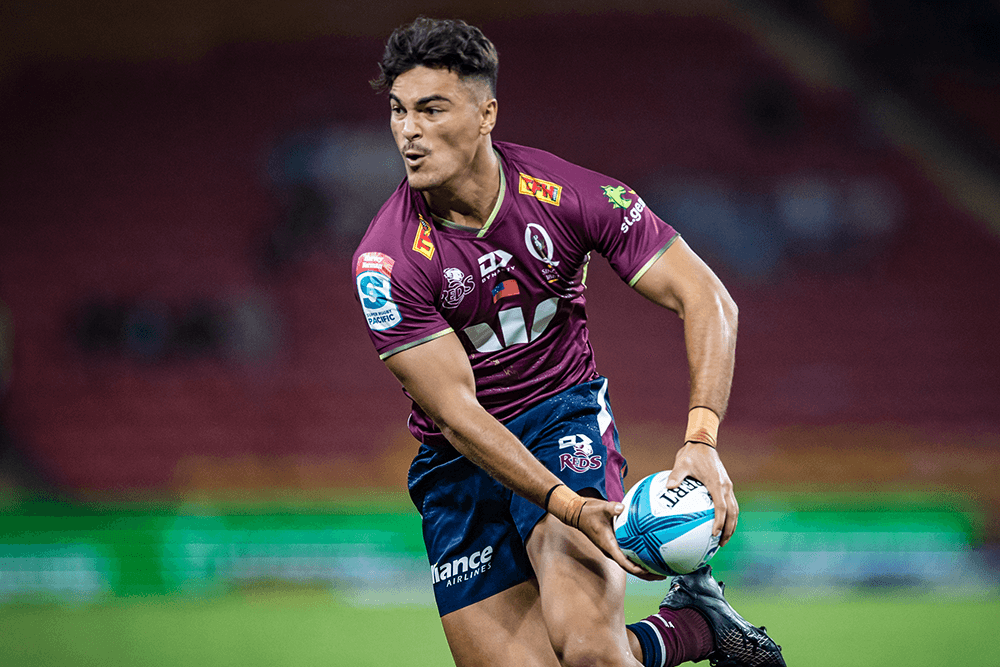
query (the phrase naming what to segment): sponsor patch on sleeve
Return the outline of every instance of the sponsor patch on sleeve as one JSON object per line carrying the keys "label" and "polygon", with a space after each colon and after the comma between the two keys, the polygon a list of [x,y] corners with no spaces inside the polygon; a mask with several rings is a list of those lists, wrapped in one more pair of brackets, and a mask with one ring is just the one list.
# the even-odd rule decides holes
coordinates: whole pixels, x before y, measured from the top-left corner
{"label": "sponsor patch on sleeve", "polygon": [[394,260],[388,256],[378,252],[370,252],[360,255],[356,267],[356,283],[360,301],[370,329],[374,331],[382,331],[392,328],[401,322],[402,318],[398,308],[392,299],[392,286],[391,277]]}
{"label": "sponsor patch on sleeve", "polygon": [[359,256],[356,267],[356,274],[359,275],[364,271],[374,271],[382,273],[390,277],[395,261],[389,256],[379,252],[366,252]]}
{"label": "sponsor patch on sleeve", "polygon": [[[632,203],[632,199],[626,197],[626,188],[623,186],[609,186],[601,186],[602,191],[614,209],[628,209]],[[635,193],[628,189],[628,193]]]}
{"label": "sponsor patch on sleeve", "polygon": [[558,184],[530,176],[523,173],[519,173],[519,183],[518,190],[520,194],[532,196],[542,202],[557,206],[559,206],[563,188]]}
{"label": "sponsor patch on sleeve", "polygon": [[431,230],[430,225],[422,216],[418,214],[419,222],[417,226],[417,231],[412,248],[415,251],[425,256],[428,260],[432,259],[435,251],[435,247],[431,239]]}

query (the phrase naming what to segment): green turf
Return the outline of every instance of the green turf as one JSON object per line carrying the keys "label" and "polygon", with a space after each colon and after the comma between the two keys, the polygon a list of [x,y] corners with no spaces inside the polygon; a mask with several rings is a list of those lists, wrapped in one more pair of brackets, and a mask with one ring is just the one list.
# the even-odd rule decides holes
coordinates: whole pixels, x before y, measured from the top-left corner
{"label": "green turf", "polygon": [[[435,611],[426,607],[355,608],[338,601],[328,593],[309,591],[276,592],[204,600],[162,597],[81,607],[25,605],[0,608],[0,664],[22,667],[167,667],[270,667],[327,665],[421,667],[452,664]],[[844,665],[909,666],[1000,665],[1000,649],[993,635],[1000,615],[1000,601],[995,598],[967,601],[920,597],[854,597],[814,600],[730,594],[733,602],[750,621],[763,622],[785,649],[786,660],[794,667],[840,667]],[[634,597],[627,604],[630,620],[644,614],[659,601]]]}

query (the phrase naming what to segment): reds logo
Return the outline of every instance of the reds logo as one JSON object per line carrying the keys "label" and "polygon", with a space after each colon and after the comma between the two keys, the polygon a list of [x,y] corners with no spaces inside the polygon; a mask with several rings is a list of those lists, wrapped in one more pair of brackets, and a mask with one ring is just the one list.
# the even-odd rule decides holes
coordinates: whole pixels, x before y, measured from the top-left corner
{"label": "reds logo", "polygon": [[465,296],[471,292],[474,288],[474,280],[472,276],[466,276],[459,268],[448,268],[444,270],[444,276],[447,281],[447,285],[442,292],[441,298],[445,308],[455,308],[461,303]]}
{"label": "reds logo", "polygon": [[581,434],[560,437],[559,444],[560,449],[572,448],[573,452],[567,452],[560,455],[560,471],[569,468],[575,472],[580,473],[601,468],[603,464],[602,456],[593,454],[592,441],[588,436]]}

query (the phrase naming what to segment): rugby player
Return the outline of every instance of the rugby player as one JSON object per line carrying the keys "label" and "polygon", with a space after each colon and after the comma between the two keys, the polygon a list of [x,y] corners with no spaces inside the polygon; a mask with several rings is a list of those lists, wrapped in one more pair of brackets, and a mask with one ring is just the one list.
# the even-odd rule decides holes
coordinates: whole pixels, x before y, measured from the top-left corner
{"label": "rugby player", "polygon": [[480,30],[463,22],[420,18],[390,35],[374,86],[388,93],[391,129],[407,176],[372,221],[352,260],[357,295],[378,353],[413,402],[408,427],[421,444],[407,477],[410,494],[421,515],[434,592],[446,637],[457,665],[672,665],[702,658],[724,665],[784,665],[778,646],[729,607],[708,568],[674,579],[658,612],[627,627],[623,609],[626,574],[654,578],[622,555],[613,535],[612,519],[622,511],[624,464],[610,403],[608,381],[597,372],[586,326],[584,282],[592,251],[604,256],[619,276],[642,295],[681,316],[691,379],[689,428],[672,464],[671,487],[690,475],[706,484],[715,502],[714,532],[724,545],[737,526],[738,506],[730,479],[716,451],[718,426],[729,399],[738,311],[723,285],[669,224],[659,219],[625,183],[563,161],[547,152],[491,139],[498,115],[496,49]]}

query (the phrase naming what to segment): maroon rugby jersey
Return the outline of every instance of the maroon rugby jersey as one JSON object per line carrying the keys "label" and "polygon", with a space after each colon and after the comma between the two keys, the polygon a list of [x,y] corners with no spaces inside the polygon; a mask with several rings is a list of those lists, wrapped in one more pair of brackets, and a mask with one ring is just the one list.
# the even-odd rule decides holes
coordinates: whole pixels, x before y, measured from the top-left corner
{"label": "maroon rugby jersey", "polygon": [[[649,210],[641,198],[621,182],[567,162],[547,152],[504,142],[493,142],[501,161],[501,192],[493,214],[482,229],[470,228],[432,217],[424,198],[404,181],[373,219],[353,258],[357,294],[381,359],[454,331],[466,349],[475,376],[478,400],[501,423],[566,388],[594,378],[597,372],[586,325],[584,283],[591,250],[603,255],[620,277],[632,286],[677,237],[676,231]],[[408,427],[416,438],[429,444],[442,438],[432,421],[414,404]]]}

